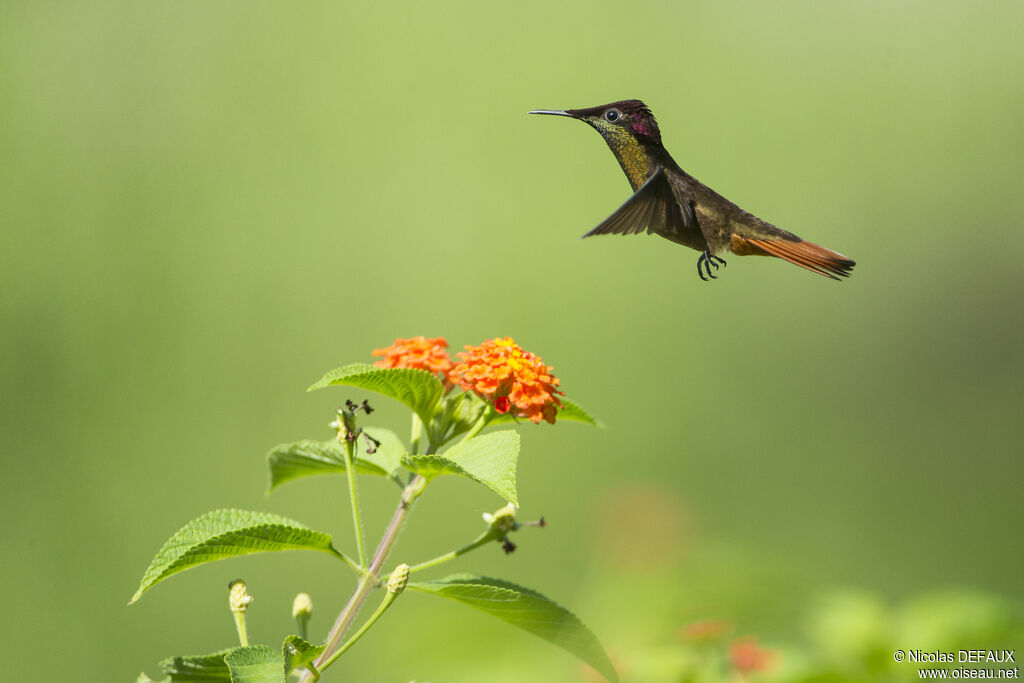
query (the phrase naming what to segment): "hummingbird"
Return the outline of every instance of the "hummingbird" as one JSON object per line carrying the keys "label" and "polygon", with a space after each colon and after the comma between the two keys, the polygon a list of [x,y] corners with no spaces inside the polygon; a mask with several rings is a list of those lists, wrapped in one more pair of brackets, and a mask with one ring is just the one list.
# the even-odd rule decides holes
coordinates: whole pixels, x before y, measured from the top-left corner
{"label": "hummingbird", "polygon": [[617,159],[633,190],[633,195],[607,218],[582,237],[606,234],[655,234],[698,251],[697,271],[701,280],[717,279],[715,272],[727,263],[719,254],[775,256],[836,281],[848,275],[856,263],[843,255],[803,239],[744,210],[682,170],[662,144],[660,130],[652,112],[642,101],[632,99],[589,108],[561,110],[534,110],[527,113],[564,116],[583,121],[599,132]]}

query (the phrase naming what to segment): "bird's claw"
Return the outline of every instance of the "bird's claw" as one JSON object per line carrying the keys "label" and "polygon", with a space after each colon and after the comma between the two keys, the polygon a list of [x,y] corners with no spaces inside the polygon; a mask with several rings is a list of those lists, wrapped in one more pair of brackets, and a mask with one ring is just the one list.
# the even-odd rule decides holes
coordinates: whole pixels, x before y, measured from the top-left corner
{"label": "bird's claw", "polygon": [[727,265],[725,260],[719,257],[713,255],[708,251],[704,251],[699,257],[697,263],[698,276],[704,281],[709,281],[709,279],[717,279],[717,276],[713,274],[712,269],[717,270],[720,263],[722,267]]}

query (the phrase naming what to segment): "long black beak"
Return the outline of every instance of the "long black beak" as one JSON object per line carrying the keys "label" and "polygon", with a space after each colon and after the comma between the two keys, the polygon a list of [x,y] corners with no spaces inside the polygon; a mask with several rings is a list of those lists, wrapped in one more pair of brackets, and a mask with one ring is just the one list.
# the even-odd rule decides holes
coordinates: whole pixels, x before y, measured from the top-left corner
{"label": "long black beak", "polygon": [[572,117],[572,115],[566,111],[560,110],[533,110],[528,112],[528,114],[537,114],[556,115],[563,116]]}

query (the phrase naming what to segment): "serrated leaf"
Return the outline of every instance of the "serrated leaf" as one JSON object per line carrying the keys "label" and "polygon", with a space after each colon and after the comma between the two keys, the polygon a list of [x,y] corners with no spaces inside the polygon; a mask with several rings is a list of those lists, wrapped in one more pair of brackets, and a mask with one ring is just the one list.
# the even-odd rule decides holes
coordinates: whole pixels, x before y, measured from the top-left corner
{"label": "serrated leaf", "polygon": [[568,399],[562,398],[563,407],[557,413],[556,419],[574,421],[592,425],[598,427],[603,427],[602,423],[591,415],[576,403]]}
{"label": "serrated leaf", "polygon": [[516,466],[520,443],[519,434],[509,429],[477,436],[454,446],[442,454],[403,457],[402,463],[406,468],[430,478],[444,474],[453,474],[469,478],[482,484],[518,507],[516,484]]}
{"label": "serrated leaf", "polygon": [[326,645],[313,645],[297,635],[290,635],[283,641],[282,650],[286,674],[298,668],[303,667],[312,662],[325,650]]}
{"label": "serrated leaf", "polygon": [[409,407],[419,415],[424,424],[429,424],[432,416],[444,391],[443,385],[435,375],[424,370],[404,368],[378,368],[371,365],[359,363],[342,366],[327,373],[319,380],[308,388],[308,392],[334,385],[345,385],[376,392],[395,399]]}
{"label": "serrated leaf", "polygon": [[[267,453],[267,459],[269,479],[268,484],[268,493],[282,484],[295,479],[318,474],[331,474],[344,473],[346,469],[344,458],[343,446],[336,441],[299,440],[295,442],[277,445]],[[356,465],[358,471],[365,471],[357,460]]]}
{"label": "serrated leaf", "polygon": [[[170,677],[166,681],[185,683],[196,683],[220,681],[224,682],[231,681],[237,683],[282,683],[285,678],[285,660],[283,654],[263,645],[231,648],[207,655],[173,657],[160,662],[161,670]],[[140,677],[140,681],[151,681],[148,677],[144,678]]]}
{"label": "serrated leaf", "polygon": [[315,531],[298,522],[274,514],[230,509],[208,512],[187,524],[170,538],[154,557],[144,575],[138,589],[129,604],[134,602],[151,587],[171,575],[205,563],[236,556],[261,552],[305,549],[326,552],[338,556],[339,552],[332,547],[330,535]]}
{"label": "serrated leaf", "polygon": [[443,455],[408,455],[402,459],[403,466],[414,473],[423,475],[429,479],[442,474],[454,474],[464,476],[470,476],[458,464]]}
{"label": "serrated leaf", "polygon": [[618,682],[617,673],[596,637],[573,613],[535,591],[503,580],[469,574],[457,574],[436,581],[408,584],[407,588],[448,598],[481,610],[509,623],[532,633],[573,654],[591,666],[612,683]]}
{"label": "serrated leaf", "polygon": [[225,656],[235,649],[231,648],[205,655],[181,656],[169,658],[160,662],[161,671],[168,675],[171,681],[180,682],[230,681],[230,671],[224,660]]}
{"label": "serrated leaf", "polygon": [[[603,424],[594,418],[586,411],[574,402],[566,398],[561,397],[562,407],[558,409],[556,417],[556,422],[560,420],[579,422],[603,428]],[[523,421],[510,413],[496,415],[496,416],[489,421],[488,425],[496,425],[519,422]]]}
{"label": "serrated leaf", "polygon": [[[305,440],[279,445],[270,450],[267,455],[269,474],[268,493],[287,481],[318,474],[336,474],[345,472],[344,445],[335,440],[324,441]],[[400,486],[405,486],[398,475],[401,457],[405,454],[405,448],[400,439],[391,431],[369,426],[363,430],[380,443],[374,453],[368,453],[368,443],[362,436],[358,439],[354,461],[357,472],[387,477],[396,482]]]}
{"label": "serrated leaf", "polygon": [[282,653],[264,645],[255,645],[235,649],[225,656],[224,660],[230,671],[230,680],[234,683],[284,683],[286,679],[285,674],[285,665]]}

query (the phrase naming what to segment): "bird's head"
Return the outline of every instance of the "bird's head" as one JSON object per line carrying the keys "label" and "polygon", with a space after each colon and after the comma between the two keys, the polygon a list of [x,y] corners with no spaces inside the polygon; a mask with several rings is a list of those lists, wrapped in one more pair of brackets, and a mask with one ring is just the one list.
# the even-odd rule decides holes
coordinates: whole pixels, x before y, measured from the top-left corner
{"label": "bird's head", "polygon": [[652,112],[641,100],[625,100],[590,108],[562,110],[533,110],[530,114],[546,114],[566,116],[582,121],[593,127],[611,144],[612,140],[618,140],[627,135],[643,145],[661,145],[660,130]]}
{"label": "bird's head", "polygon": [[585,122],[599,132],[618,159],[634,190],[642,184],[649,172],[648,153],[662,148],[660,129],[651,111],[642,101],[633,99],[620,101],[592,108],[561,110],[535,110],[528,113],[566,116]]}

